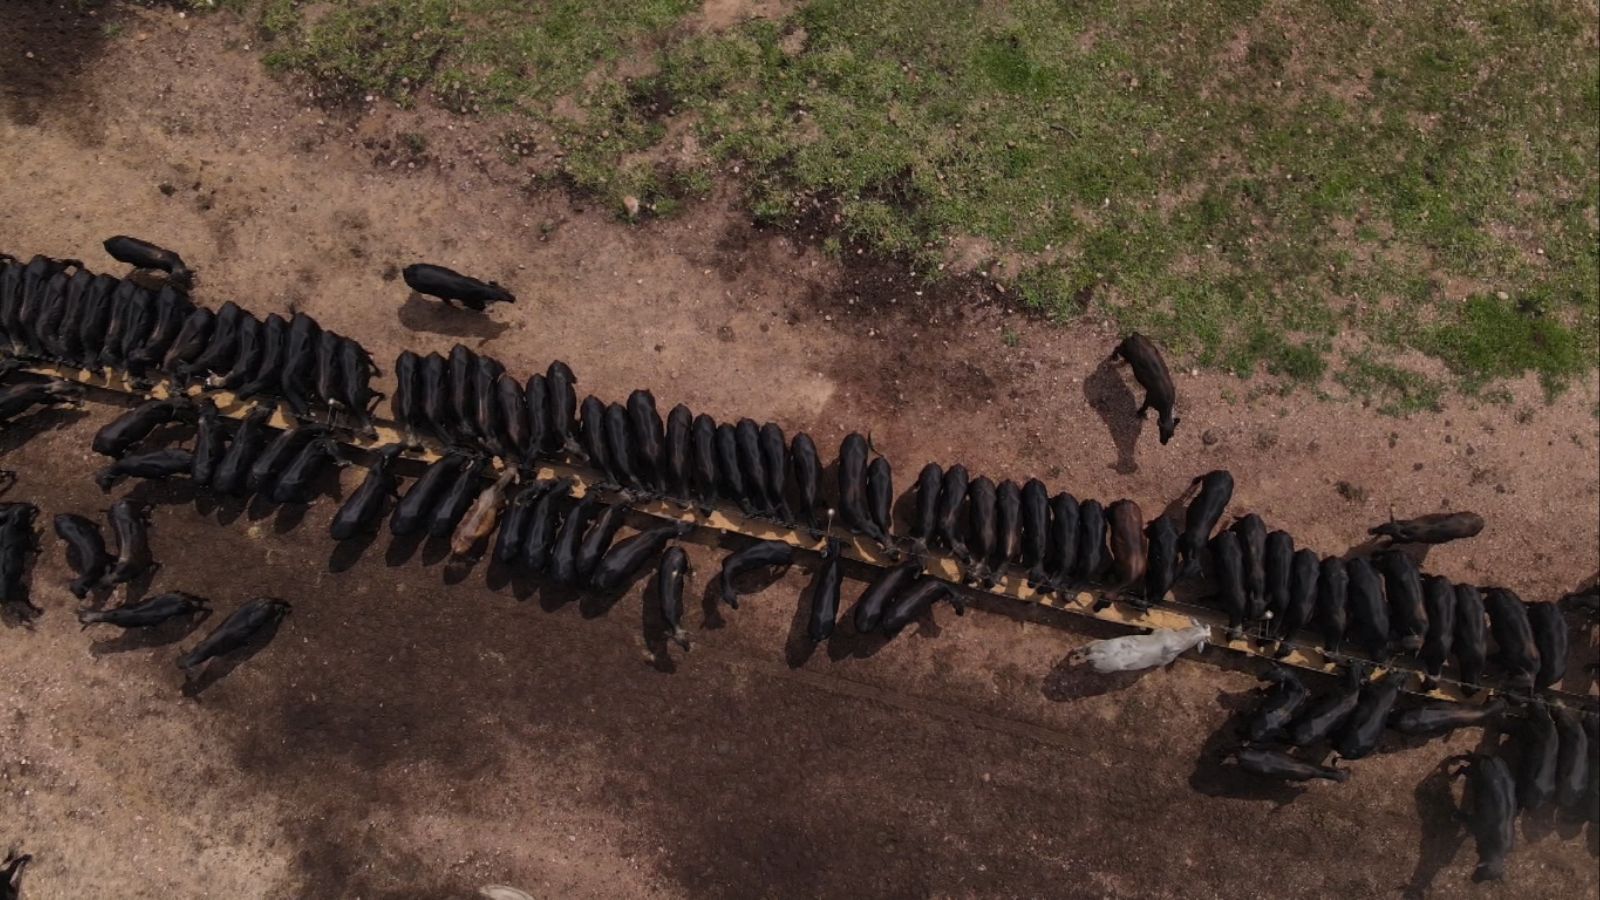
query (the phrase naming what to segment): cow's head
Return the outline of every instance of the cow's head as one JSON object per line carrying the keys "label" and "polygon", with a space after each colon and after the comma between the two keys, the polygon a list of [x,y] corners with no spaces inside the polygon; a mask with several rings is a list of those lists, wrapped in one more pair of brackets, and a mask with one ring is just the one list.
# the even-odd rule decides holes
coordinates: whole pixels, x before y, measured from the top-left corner
{"label": "cow's head", "polygon": [[1161,415],[1158,419],[1158,426],[1160,443],[1164,445],[1168,443],[1172,437],[1176,428],[1181,420],[1169,412]]}

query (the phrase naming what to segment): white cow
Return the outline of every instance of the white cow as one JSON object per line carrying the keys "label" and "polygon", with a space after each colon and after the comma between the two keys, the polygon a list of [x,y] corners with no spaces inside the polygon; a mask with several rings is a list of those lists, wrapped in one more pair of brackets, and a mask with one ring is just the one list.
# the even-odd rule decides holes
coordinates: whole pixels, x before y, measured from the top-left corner
{"label": "white cow", "polygon": [[1167,665],[1189,648],[1199,647],[1202,653],[1211,632],[1210,627],[1191,620],[1191,626],[1179,630],[1158,629],[1148,634],[1136,635],[1092,642],[1069,655],[1068,662],[1072,664],[1087,662],[1098,672],[1103,673],[1140,670]]}
{"label": "white cow", "polygon": [[491,900],[533,900],[532,896],[525,892],[518,889],[502,885],[485,885],[479,889],[480,896]]}

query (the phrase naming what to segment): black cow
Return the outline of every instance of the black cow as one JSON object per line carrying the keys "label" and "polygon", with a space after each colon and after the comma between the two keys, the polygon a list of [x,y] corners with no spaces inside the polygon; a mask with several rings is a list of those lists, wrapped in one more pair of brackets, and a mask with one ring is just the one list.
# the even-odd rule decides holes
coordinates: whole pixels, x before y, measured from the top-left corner
{"label": "black cow", "polygon": [[1164,445],[1170,441],[1180,420],[1174,414],[1176,392],[1168,369],[1159,351],[1147,338],[1135,332],[1122,341],[1112,353],[1112,359],[1121,359],[1129,363],[1138,382],[1147,392],[1144,402],[1137,412],[1142,418],[1149,409],[1157,410],[1160,443]]}
{"label": "black cow", "polygon": [[414,264],[403,268],[402,277],[407,286],[418,293],[438,298],[451,305],[459,304],[475,311],[484,311],[489,303],[499,302],[514,303],[517,298],[494,281],[487,282],[458,273],[445,267],[428,264]]}

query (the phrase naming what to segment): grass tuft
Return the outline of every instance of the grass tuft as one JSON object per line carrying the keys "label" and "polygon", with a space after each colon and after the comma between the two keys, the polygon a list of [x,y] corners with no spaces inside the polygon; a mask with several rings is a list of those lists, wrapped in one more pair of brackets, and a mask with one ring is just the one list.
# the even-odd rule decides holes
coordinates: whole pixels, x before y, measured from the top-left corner
{"label": "grass tuft", "polygon": [[1355,395],[1372,400],[1378,404],[1378,411],[1386,415],[1403,416],[1418,412],[1439,412],[1444,385],[1419,373],[1380,361],[1366,353],[1346,355],[1343,368],[1334,377]]}
{"label": "grass tuft", "polygon": [[1584,357],[1576,333],[1551,315],[1550,303],[1531,297],[1516,302],[1502,301],[1494,297],[1480,296],[1469,299],[1454,320],[1429,330],[1423,342],[1424,346],[1472,384],[1491,378],[1516,376],[1531,371],[1539,373],[1549,392],[1559,389],[1565,378],[1584,369]]}

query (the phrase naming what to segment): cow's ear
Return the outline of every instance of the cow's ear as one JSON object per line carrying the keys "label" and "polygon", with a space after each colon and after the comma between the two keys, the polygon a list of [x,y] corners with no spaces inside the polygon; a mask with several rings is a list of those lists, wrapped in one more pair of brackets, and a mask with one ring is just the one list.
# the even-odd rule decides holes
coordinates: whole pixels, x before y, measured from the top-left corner
{"label": "cow's ear", "polygon": [[1181,422],[1181,417],[1173,417],[1172,427],[1175,429]]}

